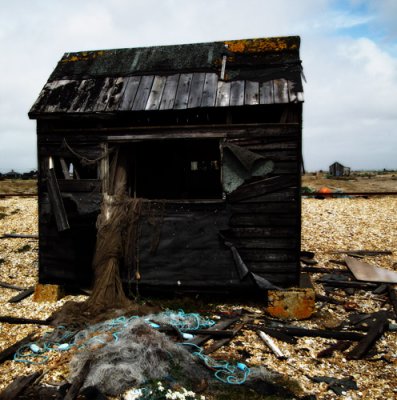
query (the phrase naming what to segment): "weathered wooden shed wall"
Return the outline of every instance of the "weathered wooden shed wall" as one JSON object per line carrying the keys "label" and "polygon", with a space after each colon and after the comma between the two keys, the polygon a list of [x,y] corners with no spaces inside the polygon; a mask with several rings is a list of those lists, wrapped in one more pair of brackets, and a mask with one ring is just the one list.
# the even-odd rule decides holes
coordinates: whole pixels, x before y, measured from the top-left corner
{"label": "weathered wooden shed wall", "polygon": [[[141,186],[141,197],[149,197],[144,202],[139,231],[139,267],[142,287],[188,290],[235,290],[248,289],[253,285],[249,279],[241,279],[230,249],[225,242],[234,246],[249,269],[276,284],[288,286],[298,283],[300,242],[300,190],[302,90],[300,80],[299,38],[277,38],[263,40],[220,42],[208,44],[121,50],[67,54],[62,59],[30,112],[30,116],[37,119],[38,153],[40,168],[39,198],[40,212],[40,280],[44,282],[87,284],[92,277],[91,264],[95,242],[95,221],[99,211],[110,160],[115,149],[127,152],[131,160],[132,192]],[[60,231],[56,221],[48,183],[49,156],[54,164],[58,184],[69,227]],[[263,164],[261,174],[250,176],[234,152],[237,147],[237,152],[249,151],[248,155]],[[132,283],[131,265],[126,262],[122,270],[124,281]],[[229,190],[225,188],[226,174],[242,180]],[[186,56],[172,60],[166,57],[178,50]],[[143,182],[158,179],[155,188]],[[176,176],[180,170],[183,175],[178,182]],[[166,168],[173,173],[168,181]],[[150,173],[151,164],[158,168]]]}

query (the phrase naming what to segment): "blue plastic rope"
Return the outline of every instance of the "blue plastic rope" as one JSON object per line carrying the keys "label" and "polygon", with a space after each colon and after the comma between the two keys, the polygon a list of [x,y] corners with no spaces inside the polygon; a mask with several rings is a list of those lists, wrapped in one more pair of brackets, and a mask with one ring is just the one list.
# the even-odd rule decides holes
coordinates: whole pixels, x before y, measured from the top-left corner
{"label": "blue plastic rope", "polygon": [[250,373],[250,369],[244,364],[239,362],[235,365],[231,365],[226,361],[218,361],[212,358],[207,355],[203,354],[203,348],[200,347],[192,343],[182,343],[179,345],[184,345],[191,346],[199,350],[192,353],[192,354],[202,360],[209,369],[216,370],[214,374],[215,378],[222,382],[227,384],[240,385],[245,383]]}

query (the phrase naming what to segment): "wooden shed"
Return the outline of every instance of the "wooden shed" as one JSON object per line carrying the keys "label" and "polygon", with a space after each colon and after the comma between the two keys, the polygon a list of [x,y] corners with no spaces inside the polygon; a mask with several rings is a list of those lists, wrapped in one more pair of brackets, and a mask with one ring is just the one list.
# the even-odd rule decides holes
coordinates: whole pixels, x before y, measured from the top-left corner
{"label": "wooden shed", "polygon": [[345,167],[345,166],[338,162],[335,162],[329,166],[329,174],[332,176],[336,177],[349,176],[351,171],[352,170],[348,167]]}
{"label": "wooden shed", "polygon": [[118,165],[123,164],[126,194],[133,199],[141,199],[140,211],[130,215],[127,243],[127,254],[120,262],[123,281],[133,289],[138,282],[141,289],[193,291],[250,291],[254,283],[262,277],[277,285],[286,287],[298,284],[300,269],[300,176],[303,90],[301,80],[300,37],[279,37],[194,44],[66,53],[59,62],[29,113],[29,118],[37,120],[37,138],[39,169],[39,282],[81,286],[91,284],[93,272],[91,268],[96,239],[96,221],[103,199],[114,191]]}

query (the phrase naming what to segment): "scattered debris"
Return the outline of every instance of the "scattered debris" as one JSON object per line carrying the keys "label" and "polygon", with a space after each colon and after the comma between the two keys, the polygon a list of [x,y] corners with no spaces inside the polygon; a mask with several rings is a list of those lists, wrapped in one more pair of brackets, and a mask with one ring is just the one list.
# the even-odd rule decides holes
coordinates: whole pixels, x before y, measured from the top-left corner
{"label": "scattered debris", "polygon": [[397,284],[397,272],[378,267],[370,264],[363,261],[358,260],[352,257],[345,257],[345,261],[348,267],[353,274],[356,279],[360,281],[368,282],[372,282],[391,283]]}

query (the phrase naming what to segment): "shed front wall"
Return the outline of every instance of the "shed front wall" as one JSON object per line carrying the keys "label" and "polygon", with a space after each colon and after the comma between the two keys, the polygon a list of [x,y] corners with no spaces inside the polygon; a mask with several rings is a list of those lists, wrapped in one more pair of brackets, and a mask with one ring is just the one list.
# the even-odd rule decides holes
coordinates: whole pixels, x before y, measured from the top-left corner
{"label": "shed front wall", "polygon": [[[169,127],[135,128],[123,127],[91,128],[61,129],[62,124],[38,121],[38,150],[40,169],[39,187],[40,281],[44,283],[57,283],[83,286],[89,284],[92,278],[91,263],[95,247],[95,221],[100,209],[103,185],[105,146],[122,146],[129,143],[172,140],[196,140],[210,139],[217,140],[221,149],[229,143],[251,151],[273,161],[274,166],[270,174],[264,177],[252,179],[225,196],[208,200],[160,199],[155,201],[146,200],[144,204],[161,203],[161,212],[154,215],[155,222],[143,219],[140,227],[139,248],[139,269],[141,277],[140,287],[188,290],[240,290],[249,288],[252,284],[249,280],[240,280],[230,249],[225,245],[225,241],[233,244],[250,270],[278,285],[289,286],[297,284],[299,275],[300,231],[300,193],[301,123],[225,125],[212,125]],[[92,176],[92,166],[85,179],[57,179],[70,228],[59,233],[54,216],[54,209],[49,198],[47,179],[48,157],[67,160],[77,158],[97,160],[98,176]],[[131,283],[134,278],[129,266],[121,270],[125,283]],[[158,241],[154,249],[152,241]]]}

